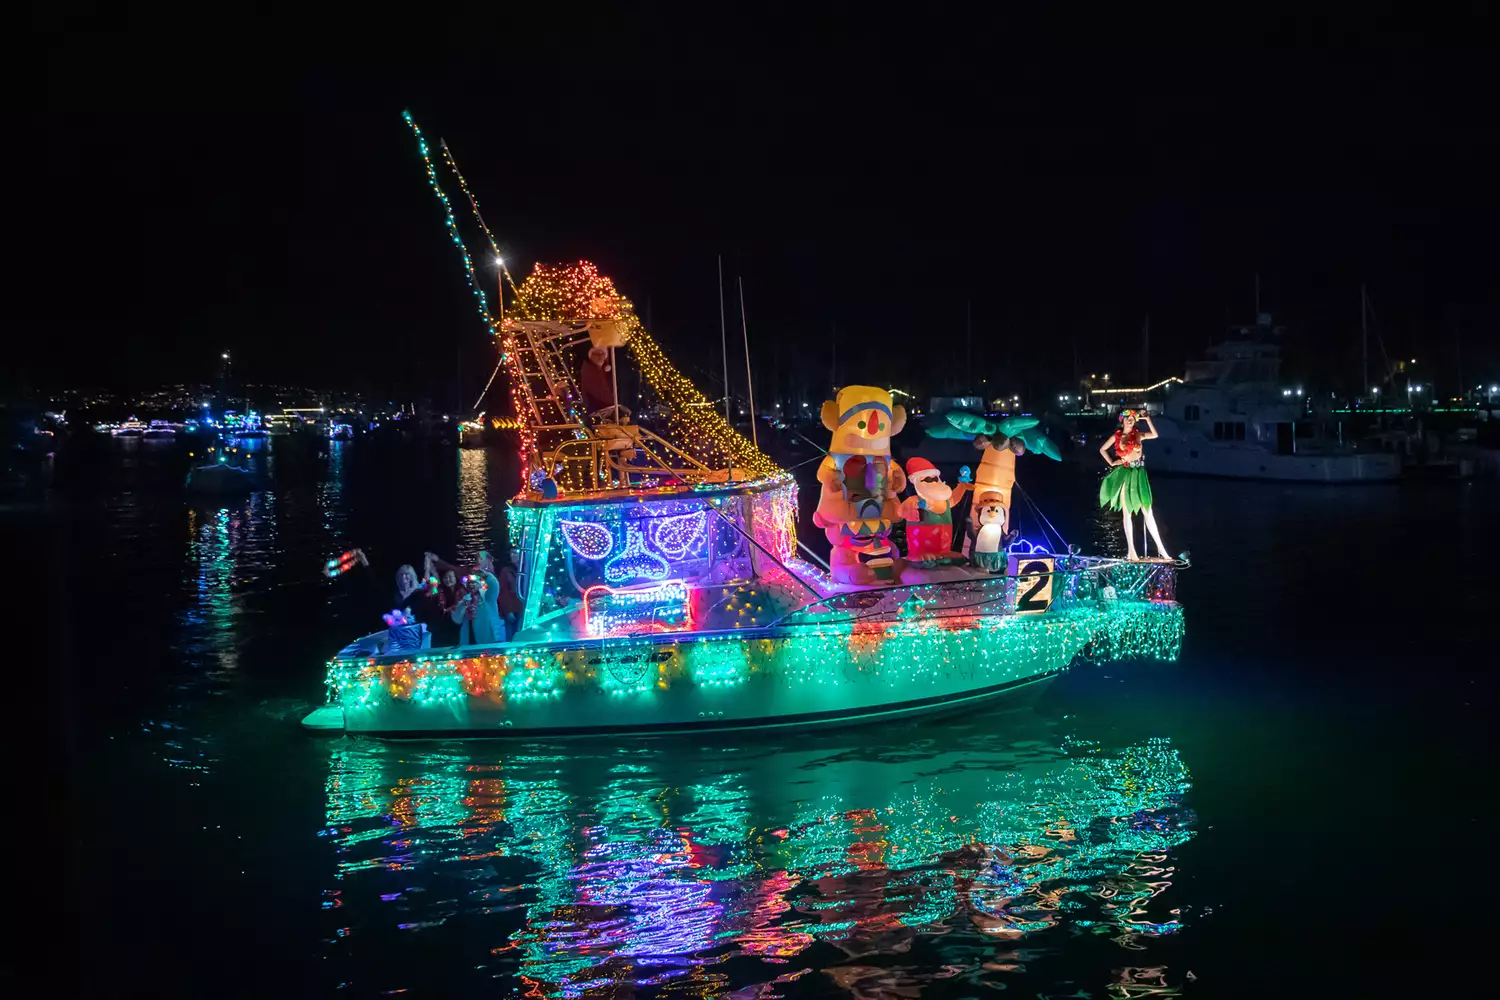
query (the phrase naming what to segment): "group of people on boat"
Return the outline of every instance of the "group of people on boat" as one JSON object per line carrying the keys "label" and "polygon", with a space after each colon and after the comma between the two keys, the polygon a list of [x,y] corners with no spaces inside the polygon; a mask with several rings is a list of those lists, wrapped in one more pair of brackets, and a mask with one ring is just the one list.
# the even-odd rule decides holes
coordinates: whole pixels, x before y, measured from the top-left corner
{"label": "group of people on boat", "polygon": [[431,552],[425,552],[420,576],[411,564],[400,565],[395,576],[394,610],[386,617],[389,632],[411,628],[414,638],[424,630],[431,638],[425,643],[432,648],[501,643],[516,632],[523,607],[518,591],[516,565],[518,554],[513,549],[507,562],[498,567],[490,551],[480,551],[471,566],[462,567],[444,560]]}

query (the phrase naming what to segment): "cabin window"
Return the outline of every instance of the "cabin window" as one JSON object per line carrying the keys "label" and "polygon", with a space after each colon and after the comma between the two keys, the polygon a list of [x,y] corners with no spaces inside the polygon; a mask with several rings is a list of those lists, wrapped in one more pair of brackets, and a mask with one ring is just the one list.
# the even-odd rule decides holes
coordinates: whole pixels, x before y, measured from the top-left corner
{"label": "cabin window", "polygon": [[1237,440],[1242,441],[1246,439],[1246,424],[1242,422],[1216,421],[1214,425],[1214,431],[1213,436],[1215,440]]}
{"label": "cabin window", "polygon": [[1185,405],[1183,409],[1183,420],[1186,422],[1197,422],[1201,417],[1201,411],[1199,405]]}

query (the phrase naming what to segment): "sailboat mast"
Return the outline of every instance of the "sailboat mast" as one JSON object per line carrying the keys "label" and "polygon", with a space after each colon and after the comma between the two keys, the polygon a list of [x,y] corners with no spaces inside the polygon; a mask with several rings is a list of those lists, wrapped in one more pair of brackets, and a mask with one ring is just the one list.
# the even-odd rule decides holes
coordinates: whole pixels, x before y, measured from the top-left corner
{"label": "sailboat mast", "polygon": [[1362,358],[1363,394],[1367,398],[1370,392],[1368,369],[1368,332],[1365,285],[1361,282],[1360,291],[1361,301],[1360,305],[1362,337]]}
{"label": "sailboat mast", "polygon": [[837,372],[837,327],[835,322],[831,328],[831,356],[830,381],[835,393],[838,385]]}
{"label": "sailboat mast", "polygon": [[966,333],[965,356],[965,377],[972,380],[972,318],[971,299],[966,299]]}
{"label": "sailboat mast", "polygon": [[1149,368],[1149,348],[1150,318],[1148,312],[1145,317],[1143,328],[1142,355],[1142,384],[1146,385],[1151,383],[1151,374]]}
{"label": "sailboat mast", "polygon": [[726,423],[730,423],[729,382],[727,352],[727,328],[726,324],[722,282],[722,255],[718,255],[718,289],[721,318],[721,352],[723,363],[724,393],[724,412]]}
{"label": "sailboat mast", "polygon": [[758,429],[756,425],[756,418],[753,385],[753,373],[751,367],[747,319],[745,309],[742,277],[737,277],[738,289],[741,313],[747,375],[747,382],[753,444],[758,448]]}

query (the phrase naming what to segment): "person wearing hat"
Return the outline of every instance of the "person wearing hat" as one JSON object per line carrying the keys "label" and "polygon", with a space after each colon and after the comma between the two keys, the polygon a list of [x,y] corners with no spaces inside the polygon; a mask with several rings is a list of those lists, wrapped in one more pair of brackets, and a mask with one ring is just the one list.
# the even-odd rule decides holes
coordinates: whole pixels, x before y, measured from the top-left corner
{"label": "person wearing hat", "polygon": [[907,557],[910,561],[931,565],[964,560],[962,554],[953,551],[952,510],[972,487],[972,483],[962,482],[955,488],[948,487],[942,480],[939,470],[929,461],[920,457],[912,457],[905,462],[905,473],[916,494],[901,503],[901,514],[906,521]]}

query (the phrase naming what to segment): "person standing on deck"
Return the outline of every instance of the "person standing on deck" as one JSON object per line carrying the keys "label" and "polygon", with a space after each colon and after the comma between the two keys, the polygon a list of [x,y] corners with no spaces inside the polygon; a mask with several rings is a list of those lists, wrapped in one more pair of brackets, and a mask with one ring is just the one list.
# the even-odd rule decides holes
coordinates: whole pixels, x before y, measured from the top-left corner
{"label": "person standing on deck", "polygon": [[513,546],[509,552],[507,564],[499,569],[497,575],[499,582],[498,610],[505,624],[507,638],[514,638],[519,629],[520,618],[524,610],[524,603],[519,593],[518,575],[517,570],[521,551]]}
{"label": "person standing on deck", "polygon": [[586,410],[591,414],[606,409],[612,409],[615,404],[615,395],[608,349],[601,347],[592,347],[589,351],[580,376],[580,388],[584,397]]}
{"label": "person standing on deck", "polygon": [[424,568],[428,575],[431,605],[433,612],[427,624],[432,635],[432,648],[444,648],[460,645],[464,638],[461,634],[464,616],[454,617],[455,611],[466,610],[467,606],[463,603],[464,589],[460,584],[458,570],[429,552],[425,554]]}
{"label": "person standing on deck", "polygon": [[489,551],[481,551],[477,558],[474,573],[482,583],[476,596],[478,604],[474,618],[474,633],[476,643],[489,643],[504,642],[507,637],[506,627],[497,606],[501,591],[501,583],[494,571],[494,561]]}
{"label": "person standing on deck", "polygon": [[[1155,542],[1158,560],[1169,559],[1154,514],[1152,492],[1144,465],[1143,442],[1156,439],[1158,434],[1147,411],[1126,410],[1120,412],[1121,429],[1101,443],[1099,451],[1111,470],[1104,478],[1099,489],[1099,507],[1121,511],[1129,561],[1137,561],[1141,558],[1137,553],[1133,535],[1132,514],[1143,513],[1147,534]],[[1111,447],[1115,452],[1115,459],[1109,456]],[[1139,424],[1145,424],[1145,432],[1140,431]]]}

